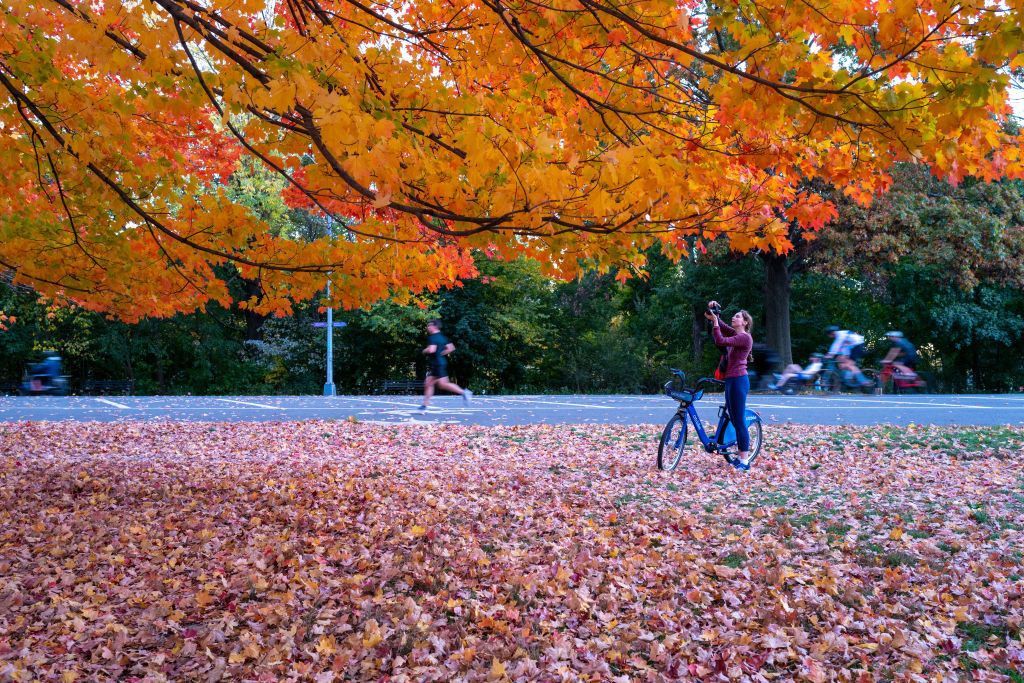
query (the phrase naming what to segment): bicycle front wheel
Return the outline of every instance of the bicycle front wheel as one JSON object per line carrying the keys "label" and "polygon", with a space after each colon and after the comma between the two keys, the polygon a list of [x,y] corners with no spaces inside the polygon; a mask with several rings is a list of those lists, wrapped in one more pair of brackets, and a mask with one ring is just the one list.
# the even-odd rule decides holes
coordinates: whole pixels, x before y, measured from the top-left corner
{"label": "bicycle front wheel", "polygon": [[666,425],[659,444],[657,462],[658,468],[664,471],[673,471],[679,464],[686,444],[687,434],[687,422],[685,416],[677,413]]}

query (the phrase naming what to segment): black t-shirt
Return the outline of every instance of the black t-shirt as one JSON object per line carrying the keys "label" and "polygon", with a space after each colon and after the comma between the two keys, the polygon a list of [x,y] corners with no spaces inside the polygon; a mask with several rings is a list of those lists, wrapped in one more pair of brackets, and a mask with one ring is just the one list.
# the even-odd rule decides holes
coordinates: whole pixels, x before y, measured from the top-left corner
{"label": "black t-shirt", "polygon": [[445,357],[442,353],[449,343],[448,339],[441,333],[437,332],[429,335],[427,341],[428,346],[432,345],[436,346],[435,352],[430,355],[430,364],[434,367],[438,367],[446,365],[447,361]]}

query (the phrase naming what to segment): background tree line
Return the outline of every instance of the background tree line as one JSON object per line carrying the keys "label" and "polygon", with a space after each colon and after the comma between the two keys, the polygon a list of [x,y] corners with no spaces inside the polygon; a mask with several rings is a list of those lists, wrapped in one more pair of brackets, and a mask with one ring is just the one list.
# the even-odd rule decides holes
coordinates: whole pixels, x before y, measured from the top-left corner
{"label": "background tree line", "polygon": [[[1017,391],[1024,383],[1024,185],[1018,182],[985,183],[969,179],[956,188],[932,177],[921,166],[897,166],[892,189],[867,209],[833,193],[840,210],[838,219],[784,256],[771,253],[732,254],[722,245],[693,245],[687,258],[675,264],[654,249],[624,283],[613,273],[590,272],[572,282],[553,282],[542,275],[539,263],[524,259],[504,263],[478,255],[479,278],[406,304],[388,301],[336,316],[349,326],[335,332],[335,379],[339,392],[371,392],[384,379],[414,379],[426,371],[421,353],[426,320],[439,315],[457,348],[449,366],[458,382],[486,392],[641,392],[657,390],[670,366],[705,374],[713,365],[716,353],[707,341],[701,316],[705,301],[717,296],[729,310],[746,307],[755,317],[754,336],[799,362],[828,343],[823,328],[834,323],[862,332],[877,355],[886,329],[900,328],[921,350],[924,368],[940,390]],[[203,312],[125,324],[82,309],[50,308],[29,289],[0,285],[0,310],[17,319],[0,332],[0,381],[10,386],[20,378],[23,366],[46,348],[60,351],[74,387],[86,379],[132,379],[138,393],[319,393],[324,380],[324,331],[311,325],[325,317],[310,303],[288,318],[263,317],[241,307],[210,306]],[[228,181],[228,188],[260,218],[294,236],[311,240],[325,230],[313,216],[281,205],[273,180],[252,166],[244,166]],[[260,282],[234,277],[231,281],[236,302],[260,296]]]}

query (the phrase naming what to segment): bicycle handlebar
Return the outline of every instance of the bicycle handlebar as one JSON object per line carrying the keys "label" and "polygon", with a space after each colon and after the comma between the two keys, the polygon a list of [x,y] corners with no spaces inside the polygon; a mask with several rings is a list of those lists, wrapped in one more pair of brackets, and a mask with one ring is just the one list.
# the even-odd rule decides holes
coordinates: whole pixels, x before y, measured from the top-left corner
{"label": "bicycle handlebar", "polygon": [[[706,385],[724,385],[724,381],[709,377],[703,377],[698,379],[692,389],[685,389],[694,392],[698,391]],[[670,372],[680,380],[680,384],[685,384],[685,372],[674,368],[670,368]]]}

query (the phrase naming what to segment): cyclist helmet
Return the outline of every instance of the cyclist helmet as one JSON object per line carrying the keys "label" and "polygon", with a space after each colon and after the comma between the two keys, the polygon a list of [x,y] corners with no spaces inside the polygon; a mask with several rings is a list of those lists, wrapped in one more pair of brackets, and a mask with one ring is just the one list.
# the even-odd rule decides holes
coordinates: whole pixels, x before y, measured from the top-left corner
{"label": "cyclist helmet", "polygon": [[841,329],[838,326],[834,325],[829,325],[825,330],[827,334],[832,334],[837,332]]}
{"label": "cyclist helmet", "polygon": [[899,339],[904,337],[903,333],[897,330],[893,330],[886,333],[886,338],[892,338]]}

